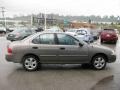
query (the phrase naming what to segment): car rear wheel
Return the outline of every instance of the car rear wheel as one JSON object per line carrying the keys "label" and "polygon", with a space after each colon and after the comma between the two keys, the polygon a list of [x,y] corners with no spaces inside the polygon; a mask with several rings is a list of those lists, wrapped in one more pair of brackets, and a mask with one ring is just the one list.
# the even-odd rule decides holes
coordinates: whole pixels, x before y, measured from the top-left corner
{"label": "car rear wheel", "polygon": [[107,61],[105,57],[102,55],[98,55],[94,57],[93,57],[92,61],[92,65],[94,69],[99,70],[101,70],[105,68],[106,66],[106,61]]}
{"label": "car rear wheel", "polygon": [[29,55],[30,56],[25,56],[23,59],[23,67],[28,71],[34,71],[38,69],[38,64],[39,64],[38,60],[35,56]]}

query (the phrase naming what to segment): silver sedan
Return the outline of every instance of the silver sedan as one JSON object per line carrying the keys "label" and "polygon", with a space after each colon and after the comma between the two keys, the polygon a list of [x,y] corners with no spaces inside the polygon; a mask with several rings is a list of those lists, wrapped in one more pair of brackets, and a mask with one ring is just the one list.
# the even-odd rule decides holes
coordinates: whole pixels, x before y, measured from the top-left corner
{"label": "silver sedan", "polygon": [[106,63],[110,63],[115,62],[116,58],[115,52],[109,48],[105,47],[100,45],[88,44],[83,41],[79,41],[78,39],[71,35],[64,33],[53,33],[41,32],[43,33],[38,33],[28,37],[20,41],[16,41],[9,44],[7,48],[8,53],[6,55],[6,60],[10,62],[19,63],[21,63],[26,70],[31,71],[37,70],[39,65],[43,63],[52,64],[89,64],[95,69],[100,70],[105,68],[106,67]]}

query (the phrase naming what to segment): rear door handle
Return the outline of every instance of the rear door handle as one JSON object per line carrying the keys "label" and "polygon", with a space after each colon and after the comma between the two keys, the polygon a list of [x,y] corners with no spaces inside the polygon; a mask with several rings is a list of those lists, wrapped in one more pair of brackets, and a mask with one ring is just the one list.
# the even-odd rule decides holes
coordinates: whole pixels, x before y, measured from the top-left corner
{"label": "rear door handle", "polygon": [[63,47],[61,47],[60,50],[65,50],[65,48]]}
{"label": "rear door handle", "polygon": [[38,49],[38,47],[31,47],[34,49]]}

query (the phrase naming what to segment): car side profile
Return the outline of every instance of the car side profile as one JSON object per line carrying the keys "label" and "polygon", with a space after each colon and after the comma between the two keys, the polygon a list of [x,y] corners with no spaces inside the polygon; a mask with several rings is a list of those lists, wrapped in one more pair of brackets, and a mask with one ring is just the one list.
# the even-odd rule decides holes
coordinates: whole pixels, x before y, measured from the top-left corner
{"label": "car side profile", "polygon": [[93,66],[94,68],[95,69],[100,70],[105,68],[106,67],[106,63],[110,63],[115,62],[116,58],[115,52],[112,50],[106,47],[98,45],[90,44],[88,44],[81,40],[81,41],[69,34],[63,33],[61,32],[57,33],[53,32],[55,33],[40,32],[42,33],[37,33],[26,38],[20,41],[16,41],[9,44],[7,48],[6,60],[10,62],[19,63],[21,63],[26,70],[31,71],[37,70],[38,66],[43,63],[52,64],[85,64],[87,63]]}

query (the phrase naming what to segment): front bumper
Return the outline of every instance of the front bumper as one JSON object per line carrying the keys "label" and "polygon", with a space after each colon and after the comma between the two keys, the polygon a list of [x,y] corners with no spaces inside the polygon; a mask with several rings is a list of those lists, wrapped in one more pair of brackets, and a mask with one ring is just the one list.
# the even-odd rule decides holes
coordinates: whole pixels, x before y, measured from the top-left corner
{"label": "front bumper", "polygon": [[114,53],[113,55],[109,55],[108,59],[108,63],[111,63],[116,61],[116,55]]}

